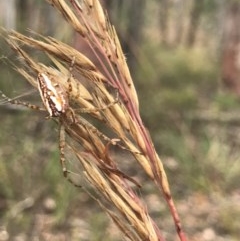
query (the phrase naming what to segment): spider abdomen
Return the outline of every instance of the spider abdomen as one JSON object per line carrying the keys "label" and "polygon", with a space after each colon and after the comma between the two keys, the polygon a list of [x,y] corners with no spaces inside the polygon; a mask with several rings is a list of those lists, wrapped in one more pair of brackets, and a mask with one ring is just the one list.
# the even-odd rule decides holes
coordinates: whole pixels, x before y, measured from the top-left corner
{"label": "spider abdomen", "polygon": [[47,75],[43,73],[39,73],[38,76],[38,88],[43,102],[48,112],[51,117],[58,117],[62,114],[65,113],[69,106],[66,92],[56,83],[54,83],[49,79]]}

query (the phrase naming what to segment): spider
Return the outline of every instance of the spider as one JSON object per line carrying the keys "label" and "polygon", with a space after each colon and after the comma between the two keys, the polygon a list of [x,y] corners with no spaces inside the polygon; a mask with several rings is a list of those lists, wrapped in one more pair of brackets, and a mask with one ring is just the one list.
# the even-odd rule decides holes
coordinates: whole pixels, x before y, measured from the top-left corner
{"label": "spider", "polygon": [[[71,73],[72,69],[69,69],[70,75],[67,80],[68,85],[68,89],[67,91],[59,84],[53,78],[49,78],[47,73],[39,73],[37,78],[38,88],[42,101],[44,105],[45,109],[35,105],[26,102],[22,102],[17,100],[11,99],[2,93],[2,96],[7,99],[7,101],[13,104],[22,105],[29,108],[36,110],[41,110],[47,111],[49,115],[45,118],[58,118],[59,124],[59,139],[60,161],[64,177],[70,182],[76,186],[80,186],[74,183],[67,175],[71,172],[66,168],[66,163],[64,150],[66,145],[65,138],[65,127],[63,123],[67,121],[68,124],[71,125],[79,124],[85,127],[86,129],[91,130],[100,137],[109,143],[116,145],[125,150],[132,151],[116,142],[119,141],[115,139],[111,139],[106,136],[91,124],[76,117],[72,109],[69,104],[69,96],[72,90],[71,79],[72,75]],[[84,109],[80,110],[82,113],[86,113],[103,110],[117,103],[118,97],[115,101],[101,108]],[[72,63],[70,68],[72,68],[73,63]]]}
{"label": "spider", "polygon": [[[59,142],[60,158],[60,162],[62,167],[62,171],[65,178],[76,186],[68,177],[69,172],[66,167],[66,164],[64,151],[66,143],[65,142],[65,129],[62,123],[62,119],[70,110],[69,103],[69,99],[68,95],[60,85],[49,79],[48,75],[45,73],[39,73],[37,78],[38,88],[41,98],[45,108],[25,102],[9,98],[1,92],[2,97],[6,99],[11,104],[21,105],[34,110],[47,111],[49,115],[45,118],[49,119],[55,117],[59,119]],[[69,87],[69,91],[71,91],[70,81],[68,79]],[[70,79],[71,75],[69,78]]]}

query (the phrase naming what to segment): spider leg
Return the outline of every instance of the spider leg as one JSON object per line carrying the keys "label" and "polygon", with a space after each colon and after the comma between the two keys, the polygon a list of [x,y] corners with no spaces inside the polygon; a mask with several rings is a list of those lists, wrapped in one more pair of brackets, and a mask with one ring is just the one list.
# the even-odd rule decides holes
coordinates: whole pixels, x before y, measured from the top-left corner
{"label": "spider leg", "polygon": [[15,105],[18,105],[26,107],[30,109],[42,111],[46,111],[46,109],[39,106],[35,105],[32,104],[27,102],[21,101],[14,99],[12,99],[10,98],[0,91],[1,96],[7,101],[5,102],[8,102]]}
{"label": "spider leg", "polygon": [[101,138],[105,141],[107,142],[106,147],[106,151],[107,151],[110,144],[114,146],[117,146],[122,149],[130,152],[134,154],[137,154],[142,155],[142,153],[141,152],[133,151],[130,149],[118,143],[118,142],[122,140],[118,139],[115,139],[117,138],[112,139],[107,136],[100,131],[94,126],[81,117],[79,117],[75,119],[75,124],[77,124],[81,125],[86,129],[89,131],[90,131],[95,134]]}
{"label": "spider leg", "polygon": [[81,185],[77,184],[71,179],[70,178],[68,174],[72,172],[67,169],[66,164],[65,154],[64,152],[66,144],[65,135],[65,129],[64,125],[63,125],[60,120],[59,125],[59,141],[60,159],[60,163],[62,167],[63,176],[72,184],[77,187],[81,187]]}
{"label": "spider leg", "polygon": [[95,107],[95,111],[98,111],[105,110],[113,106],[119,102],[119,93],[117,90],[116,94],[117,93],[115,98],[114,101],[113,101],[110,103],[102,107],[96,108]]}
{"label": "spider leg", "polygon": [[84,108],[75,109],[75,111],[79,112],[80,113],[92,113],[105,110],[113,106],[119,102],[119,95],[117,91],[117,95],[114,101],[102,107]]}
{"label": "spider leg", "polygon": [[60,121],[59,126],[60,124],[59,129],[59,142],[60,158],[60,162],[62,167],[62,171],[65,178],[67,178],[68,172],[66,167],[66,163],[64,151],[66,143],[65,142],[65,129],[62,123]]}
{"label": "spider leg", "polygon": [[72,71],[73,73],[73,69],[75,62],[75,57],[73,57],[69,68],[69,76],[67,80],[68,86],[68,99],[71,92],[72,92],[72,88],[71,79],[73,76]]}

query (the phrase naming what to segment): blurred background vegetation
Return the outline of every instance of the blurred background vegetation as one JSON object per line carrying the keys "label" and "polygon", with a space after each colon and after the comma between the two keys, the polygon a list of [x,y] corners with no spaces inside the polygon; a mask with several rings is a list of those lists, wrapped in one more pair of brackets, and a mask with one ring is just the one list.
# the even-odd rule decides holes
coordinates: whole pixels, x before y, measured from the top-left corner
{"label": "blurred background vegetation", "polygon": [[[153,138],[157,150],[165,165],[174,198],[185,228],[191,240],[239,240],[240,232],[240,133],[240,46],[240,0],[105,0],[103,2],[118,33],[138,92],[142,117]],[[1,104],[0,111],[0,234],[0,240],[34,240],[33,237],[38,236],[43,240],[76,240],[119,240],[118,234],[109,221],[89,199],[84,193],[70,186],[62,177],[61,167],[58,163],[57,133],[55,125],[49,121],[43,121],[42,114]],[[54,37],[84,51],[84,43],[68,26],[57,12],[43,0],[13,0],[0,2],[0,20],[3,27],[26,33],[29,28],[36,32]],[[1,58],[0,65],[1,76],[0,89],[11,97],[21,96],[33,89],[11,68],[9,61],[16,61],[16,57],[1,38],[0,43]],[[149,194],[146,202],[151,204],[150,210],[166,232],[166,237],[174,240],[172,227],[168,227],[171,219],[163,201],[155,204],[154,189],[146,184],[141,192]],[[37,91],[20,98],[31,102],[39,103]]]}

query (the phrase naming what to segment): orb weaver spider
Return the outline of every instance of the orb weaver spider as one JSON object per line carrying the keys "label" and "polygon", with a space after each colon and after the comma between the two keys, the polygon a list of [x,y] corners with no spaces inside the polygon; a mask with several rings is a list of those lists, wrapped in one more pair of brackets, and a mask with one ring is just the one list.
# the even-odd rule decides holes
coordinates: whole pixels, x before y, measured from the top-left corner
{"label": "orb weaver spider", "polygon": [[[92,131],[96,134],[101,138],[111,144],[116,145],[125,150],[132,151],[127,148],[117,143],[118,139],[111,139],[98,130],[97,128],[88,122],[80,119],[76,117],[72,109],[69,104],[69,100],[72,89],[71,79],[72,75],[72,67],[74,62],[72,62],[69,70],[70,74],[67,80],[68,88],[67,90],[62,87],[54,78],[49,78],[47,73],[39,73],[37,77],[38,90],[45,108],[25,102],[9,98],[2,93],[2,97],[6,98],[7,102],[12,104],[21,105],[31,109],[44,111],[48,112],[49,116],[45,117],[48,119],[53,118],[57,118],[59,123],[59,141],[60,161],[62,169],[63,175],[67,180],[76,186],[80,186],[72,182],[68,175],[71,171],[68,170],[66,166],[65,151],[66,144],[65,129],[64,123],[68,123],[70,125],[81,125],[85,128]],[[92,108],[90,109],[84,108],[79,111],[82,113],[89,113],[98,111],[103,110],[112,106],[118,102],[118,94],[115,101],[101,108]],[[118,170],[110,167],[105,167],[109,170],[111,170],[131,180],[132,179],[126,176]]]}

